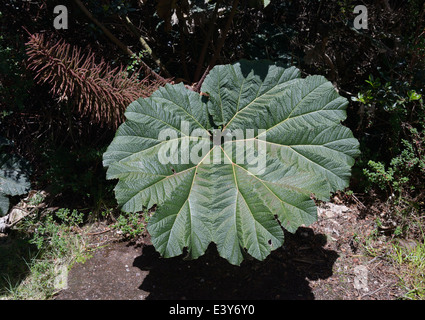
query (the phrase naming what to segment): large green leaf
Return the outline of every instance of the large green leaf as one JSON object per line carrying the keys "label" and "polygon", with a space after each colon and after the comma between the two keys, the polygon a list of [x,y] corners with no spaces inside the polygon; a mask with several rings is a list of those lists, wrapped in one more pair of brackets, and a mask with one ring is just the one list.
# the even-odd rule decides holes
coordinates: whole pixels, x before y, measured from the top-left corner
{"label": "large green leaf", "polygon": [[300,71],[294,67],[286,69],[264,61],[242,61],[233,65],[215,66],[205,80],[201,89],[208,98],[185,88],[182,84],[165,86],[156,91],[151,97],[133,102],[126,111],[127,121],[118,128],[116,136],[104,155],[104,165],[108,167],[107,178],[119,180],[115,189],[117,201],[124,211],[138,211],[159,204],[147,227],[155,247],[165,257],[178,256],[186,249],[193,259],[203,254],[211,242],[216,243],[219,254],[233,264],[240,264],[246,253],[261,261],[273,250],[282,245],[284,236],[282,227],[293,233],[300,225],[309,225],[316,220],[317,210],[311,194],[320,199],[328,199],[331,193],[348,185],[351,167],[358,152],[358,143],[349,129],[339,123],[346,118],[347,100],[339,96],[329,81],[319,75],[300,79]]}
{"label": "large green leaf", "polygon": [[21,158],[14,155],[4,153],[0,153],[0,217],[6,214],[8,210],[9,206],[9,199],[5,196],[14,196],[24,194],[30,189],[29,173],[28,168],[28,163]]}
{"label": "large green leaf", "polygon": [[9,207],[9,198],[4,195],[0,193],[0,216],[1,216],[5,215],[8,211]]}

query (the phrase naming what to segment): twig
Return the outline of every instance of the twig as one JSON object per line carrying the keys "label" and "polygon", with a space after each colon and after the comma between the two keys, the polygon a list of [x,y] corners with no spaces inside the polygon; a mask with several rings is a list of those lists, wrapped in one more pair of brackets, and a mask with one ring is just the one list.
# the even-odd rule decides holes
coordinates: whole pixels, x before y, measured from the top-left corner
{"label": "twig", "polygon": [[95,235],[102,234],[107,232],[112,231],[112,229],[108,229],[103,231],[91,233],[87,233],[87,235]]}
{"label": "twig", "polygon": [[383,259],[386,257],[383,255],[379,255],[375,257],[366,263],[367,264],[369,265],[370,264],[374,262],[375,260],[379,259]]}
{"label": "twig", "polygon": [[89,244],[85,247],[89,249],[100,248],[98,247],[102,246],[112,240],[109,239],[107,239],[102,242],[94,244]]}
{"label": "twig", "polygon": [[196,84],[193,90],[194,90],[194,91],[199,93],[201,88],[202,84],[204,81],[210,70],[210,66],[208,66],[199,82],[197,83]]}
{"label": "twig", "polygon": [[377,289],[372,292],[369,292],[364,294],[359,298],[361,299],[367,296],[368,296],[372,295],[389,286],[394,284],[394,282],[391,282]]}
{"label": "twig", "polygon": [[367,208],[353,193],[352,196],[356,203],[361,206],[362,209],[366,209]]}

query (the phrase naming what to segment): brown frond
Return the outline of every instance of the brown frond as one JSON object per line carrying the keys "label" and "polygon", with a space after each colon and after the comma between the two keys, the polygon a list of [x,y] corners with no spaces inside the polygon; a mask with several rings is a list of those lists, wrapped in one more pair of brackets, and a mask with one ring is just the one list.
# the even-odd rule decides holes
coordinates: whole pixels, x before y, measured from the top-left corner
{"label": "brown frond", "polygon": [[81,49],[61,41],[53,44],[51,40],[45,40],[43,34],[33,34],[27,44],[28,68],[35,72],[34,79],[40,84],[48,82],[51,87],[51,93],[61,101],[69,101],[75,111],[84,116],[88,116],[97,123],[115,128],[123,121],[125,108],[133,101],[141,97],[147,97],[160,86],[165,85],[166,82],[147,78],[139,81],[137,72],[129,76],[122,66],[113,68],[102,59],[99,64],[95,62],[95,54],[91,52],[83,54]]}

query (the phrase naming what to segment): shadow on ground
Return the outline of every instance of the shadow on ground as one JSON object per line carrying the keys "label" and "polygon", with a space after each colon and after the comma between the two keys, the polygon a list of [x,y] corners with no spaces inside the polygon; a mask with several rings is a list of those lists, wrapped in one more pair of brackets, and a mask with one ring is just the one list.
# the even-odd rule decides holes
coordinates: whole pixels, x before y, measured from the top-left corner
{"label": "shadow on ground", "polygon": [[325,249],[326,237],[322,234],[315,234],[311,228],[300,228],[295,234],[286,234],[286,239],[283,247],[275,251],[263,261],[245,260],[239,267],[231,265],[224,259],[219,257],[214,245],[210,245],[205,255],[196,260],[186,261],[181,257],[162,259],[152,246],[144,246],[142,254],[134,259],[133,266],[148,273],[138,288],[149,293],[145,299],[151,300],[172,299],[186,299],[190,300],[203,299],[260,299],[265,300],[279,299],[304,300],[315,299],[309,284],[309,280],[326,279],[332,275],[332,267],[339,255],[334,251]]}
{"label": "shadow on ground", "polygon": [[35,246],[29,243],[28,239],[17,237],[10,235],[0,234],[0,296],[10,294],[10,290],[17,287],[25,278],[30,272],[27,262],[29,262],[36,256],[37,252]]}

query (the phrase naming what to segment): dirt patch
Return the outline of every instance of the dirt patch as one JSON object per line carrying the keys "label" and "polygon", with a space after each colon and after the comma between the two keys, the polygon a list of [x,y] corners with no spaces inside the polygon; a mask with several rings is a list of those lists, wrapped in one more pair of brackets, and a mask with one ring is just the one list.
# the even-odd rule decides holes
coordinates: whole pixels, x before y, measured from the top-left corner
{"label": "dirt patch", "polygon": [[91,258],[84,263],[80,263],[74,266],[70,271],[68,275],[68,288],[60,292],[56,299],[61,300],[118,300],[122,299],[129,300],[142,300],[146,298],[149,293],[139,289],[137,284],[143,282],[144,278],[148,275],[148,272],[140,270],[133,266],[133,261],[139,256],[141,251],[133,246],[129,246],[124,243],[115,243],[103,248],[96,250]]}
{"label": "dirt patch", "polygon": [[400,298],[404,293],[398,285],[397,269],[386,260],[379,253],[384,252],[385,243],[375,239],[373,245],[377,253],[373,257],[365,253],[364,244],[371,239],[371,235],[376,228],[374,216],[367,214],[366,209],[356,205],[346,206],[342,204],[326,203],[320,207],[318,221],[310,228],[315,232],[321,232],[325,234],[328,240],[324,248],[338,253],[338,257],[333,266],[333,274],[327,278],[309,282],[316,299],[347,300],[359,299],[364,300],[390,300]]}
{"label": "dirt patch", "polygon": [[231,265],[224,259],[219,257],[214,245],[210,246],[205,255],[196,260],[185,260],[184,256],[168,259],[161,258],[147,240],[138,245],[125,242],[113,243],[104,248],[96,250],[92,258],[85,263],[75,265],[68,274],[68,288],[60,292],[55,298],[61,300],[85,299],[94,300],[121,299],[148,299],[152,300],[171,299],[259,299],[263,300],[282,299],[323,300],[368,299],[385,300],[399,298],[403,293],[397,285],[397,271],[383,259],[364,255],[357,239],[366,236],[374,227],[374,219],[367,217],[363,217],[356,206],[347,207],[342,205],[326,204],[319,211],[319,220],[309,228],[301,228],[294,234],[287,233],[283,247],[274,251],[262,262],[247,258],[239,267]]}

